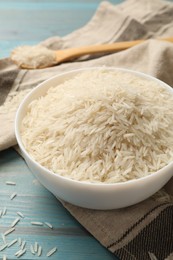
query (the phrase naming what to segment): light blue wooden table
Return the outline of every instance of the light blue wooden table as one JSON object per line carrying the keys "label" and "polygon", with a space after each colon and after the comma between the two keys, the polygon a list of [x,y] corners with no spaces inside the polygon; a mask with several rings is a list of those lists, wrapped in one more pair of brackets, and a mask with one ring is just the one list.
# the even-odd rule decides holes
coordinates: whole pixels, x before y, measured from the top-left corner
{"label": "light blue wooden table", "polygon": [[[56,246],[59,250],[49,258],[55,260],[104,260],[117,259],[114,255],[110,253],[75,220],[63,207],[52,194],[45,189],[33,176],[28,169],[25,163],[13,149],[9,149],[0,153],[0,210],[7,208],[6,214],[0,218],[0,233],[4,233],[17,216],[15,212],[19,211],[23,213],[25,217],[17,225],[15,231],[7,236],[7,242],[19,237],[27,241],[27,253],[20,258],[25,259],[39,259],[39,257],[31,254],[29,250],[30,245],[37,241],[42,246],[43,250],[40,260],[47,259],[46,254],[50,249]],[[6,57],[13,48],[19,45],[30,44],[35,44],[48,37],[58,35],[62,36],[84,25],[92,17],[101,0],[90,0],[86,1],[78,0],[60,0],[0,0],[0,58]],[[15,245],[0,252],[0,260],[5,253],[9,259],[17,259],[14,255],[19,248],[17,242]],[[45,226],[35,226],[31,225],[31,221],[50,222],[53,226],[53,230]],[[16,182],[16,186],[5,185],[7,181]],[[15,191],[18,195],[11,201],[10,197]],[[110,2],[117,3],[122,2],[119,0],[113,0]],[[0,246],[2,243],[2,238],[0,234]]]}

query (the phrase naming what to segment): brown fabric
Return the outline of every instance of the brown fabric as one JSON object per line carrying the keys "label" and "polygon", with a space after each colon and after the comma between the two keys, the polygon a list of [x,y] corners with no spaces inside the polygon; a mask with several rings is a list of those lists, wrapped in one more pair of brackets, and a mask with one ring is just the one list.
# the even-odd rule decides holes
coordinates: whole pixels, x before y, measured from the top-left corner
{"label": "brown fabric", "polygon": [[19,71],[19,69],[8,59],[4,59],[3,62],[0,63],[0,104],[1,106],[4,102],[7,96],[11,90],[12,87],[15,79],[16,78]]}
{"label": "brown fabric", "polygon": [[[165,259],[168,255],[169,250],[173,247],[173,241],[172,237],[173,223],[172,219],[173,213],[173,208],[170,204],[169,206],[165,205],[165,208],[161,210],[159,217],[153,219],[153,221],[149,224],[144,227],[138,235],[127,244],[124,247],[114,251],[114,253],[122,259],[129,259],[127,260],[138,258],[136,259],[140,259],[142,253],[142,255],[144,260],[150,259],[148,251],[149,252],[156,252],[156,248],[160,248],[160,250],[157,250],[157,258],[160,259]],[[141,225],[140,221],[137,225]],[[130,230],[128,230],[128,232],[133,232]]]}
{"label": "brown fabric", "polygon": [[[154,200],[149,199],[144,202],[138,204],[127,208],[117,210],[103,211],[86,209],[77,207],[73,205],[63,202],[64,205],[68,207],[72,215],[76,212],[76,208],[78,208],[78,214],[77,218],[79,222],[90,220],[85,226],[89,229],[93,229],[95,226],[95,230],[93,232],[94,236],[98,238],[102,235],[104,245],[113,251],[120,249],[122,246],[126,245],[129,240],[133,239],[133,234],[127,233],[125,237],[123,230],[128,231],[129,227],[133,227],[133,231],[137,234],[146,226],[146,220],[148,224],[155,218],[157,214],[152,214],[148,215],[141,221],[145,214],[145,209],[146,207],[148,210],[148,212],[152,212],[153,208],[155,208],[160,211],[160,203],[154,201]],[[105,232],[105,226],[111,226],[109,233]],[[116,215],[116,218],[112,218],[113,211]],[[140,221],[140,226],[135,225]],[[118,225],[120,225],[121,229],[118,228]],[[115,233],[116,229],[116,237],[114,237]],[[134,218],[135,214],[137,217]],[[144,204],[146,205],[144,209]],[[136,211],[138,211],[137,216]],[[118,218],[118,223],[117,221]]]}
{"label": "brown fabric", "polygon": [[[78,68],[101,66],[109,66],[127,68],[145,72],[158,78],[173,86],[173,43],[164,42],[150,38],[168,37],[173,35],[173,3],[159,0],[128,0],[117,6],[106,2],[101,3],[95,15],[87,25],[80,29],[62,38],[57,36],[48,39],[40,44],[52,49],[74,47],[92,44],[105,43],[143,38],[148,40],[142,44],[121,52],[100,57],[92,56],[86,56],[71,63],[67,63],[57,66],[45,69],[37,70],[18,70],[16,65],[12,64],[9,59],[0,61],[0,88],[1,102],[3,103],[7,95],[8,96],[4,105],[0,107],[0,151],[16,144],[14,133],[14,117],[18,105],[30,88],[34,88],[37,84],[53,76],[63,72]],[[107,248],[121,259],[125,260],[138,259],[136,260],[159,259],[173,259],[173,239],[171,233],[172,229],[173,205],[171,194],[173,195],[173,179],[165,186],[165,190],[156,194],[151,198],[143,202],[125,209],[106,211],[101,211],[85,209],[81,208],[62,202],[69,212],[92,234]],[[12,95],[12,91],[17,91],[13,94]]]}

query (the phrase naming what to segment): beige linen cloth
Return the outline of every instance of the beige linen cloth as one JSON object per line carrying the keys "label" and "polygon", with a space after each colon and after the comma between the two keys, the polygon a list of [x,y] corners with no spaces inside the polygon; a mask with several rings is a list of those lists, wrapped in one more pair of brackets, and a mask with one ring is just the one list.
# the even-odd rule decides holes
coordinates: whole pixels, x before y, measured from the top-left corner
{"label": "beige linen cloth", "polygon": [[[62,64],[48,69],[32,70],[21,70],[14,65],[9,58],[0,60],[0,151],[16,144],[16,140],[14,134],[14,118],[16,110],[23,97],[29,89],[33,88],[39,83],[49,78],[62,72],[78,68],[98,66],[110,66],[127,68],[144,72],[152,75],[160,79],[173,86],[173,44],[153,39],[150,38],[166,37],[173,36],[173,3],[159,0],[128,0],[119,5],[113,5],[108,2],[102,2],[91,21],[84,27],[62,38],[58,37],[52,37],[41,43],[51,49],[60,49],[92,44],[109,43],[120,41],[139,39],[143,38],[148,40],[144,43],[132,48],[118,53],[106,55],[101,57],[92,56],[88,56],[70,63]],[[124,209],[105,211],[90,210],[77,207],[64,202],[62,203],[72,215],[97,239],[108,249],[122,260],[173,259],[173,202],[171,192],[173,196],[173,182],[170,181],[166,186],[164,191],[141,203]]]}

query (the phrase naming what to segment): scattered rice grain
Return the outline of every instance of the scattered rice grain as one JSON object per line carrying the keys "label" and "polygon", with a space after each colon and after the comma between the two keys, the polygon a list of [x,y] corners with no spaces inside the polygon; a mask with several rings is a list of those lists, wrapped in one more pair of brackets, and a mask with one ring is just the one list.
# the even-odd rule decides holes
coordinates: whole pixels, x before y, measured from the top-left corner
{"label": "scattered rice grain", "polygon": [[31,253],[34,255],[35,255],[35,253],[33,245],[31,245],[30,248]]}
{"label": "scattered rice grain", "polygon": [[10,181],[6,181],[6,185],[14,185],[15,187],[16,183],[11,181]]}
{"label": "scattered rice grain", "polygon": [[149,256],[151,260],[158,260],[156,256],[152,253],[150,252],[148,252]]}
{"label": "scattered rice grain", "polygon": [[55,247],[51,249],[46,255],[48,257],[49,257],[57,251],[57,248]]}
{"label": "scattered rice grain", "polygon": [[3,260],[7,260],[7,256],[5,255],[3,255]]}
{"label": "scattered rice grain", "polygon": [[34,248],[35,253],[37,253],[38,249],[38,243],[36,242],[35,241]]}
{"label": "scattered rice grain", "polygon": [[3,216],[6,215],[7,209],[8,208],[4,207],[2,213]]}
{"label": "scattered rice grain", "polygon": [[12,222],[11,227],[14,227],[20,220],[20,218],[17,218]]}
{"label": "scattered rice grain", "polygon": [[10,197],[11,201],[12,200],[17,196],[17,193],[15,191]]}
{"label": "scattered rice grain", "polygon": [[43,223],[41,222],[31,222],[32,225],[43,226]]}
{"label": "scattered rice grain", "polygon": [[26,241],[23,241],[21,245],[21,249],[23,250],[26,244]]}
{"label": "scattered rice grain", "polygon": [[0,251],[3,251],[8,245],[9,244],[4,244],[6,245],[3,245],[0,247]]}
{"label": "scattered rice grain", "polygon": [[11,228],[4,233],[4,236],[6,236],[11,233],[15,231],[15,230],[14,226],[13,228]]}
{"label": "scattered rice grain", "polygon": [[8,245],[8,247],[10,247],[15,244],[18,240],[16,239],[12,240]]}
{"label": "scattered rice grain", "polygon": [[5,236],[3,235],[5,234],[1,234],[2,238],[2,239],[5,245],[7,243],[6,240]]}
{"label": "scattered rice grain", "polygon": [[42,247],[40,245],[38,248],[38,256],[41,256],[42,252]]}
{"label": "scattered rice grain", "polygon": [[53,229],[53,227],[50,223],[46,222],[43,222],[51,229]]}
{"label": "scattered rice grain", "polygon": [[18,256],[21,252],[22,250],[21,249],[19,250],[15,253],[15,256]]}
{"label": "scattered rice grain", "polygon": [[21,212],[17,212],[18,215],[22,218],[24,218],[24,216]]}
{"label": "scattered rice grain", "polygon": [[19,236],[18,241],[19,246],[21,246],[22,242],[22,240]]}
{"label": "scattered rice grain", "polygon": [[24,254],[26,253],[26,248],[22,250],[21,251],[17,256],[17,258],[19,258]]}

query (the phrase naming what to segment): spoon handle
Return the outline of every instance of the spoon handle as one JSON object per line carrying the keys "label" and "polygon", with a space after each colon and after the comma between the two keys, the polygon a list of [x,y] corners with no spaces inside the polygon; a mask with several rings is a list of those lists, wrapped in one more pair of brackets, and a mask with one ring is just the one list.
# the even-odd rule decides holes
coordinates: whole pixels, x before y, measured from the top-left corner
{"label": "spoon handle", "polygon": [[[61,59],[61,61],[69,60],[69,59],[78,57],[89,54],[106,53],[116,52],[124,50],[139,44],[147,40],[134,40],[136,41],[117,42],[110,44],[95,45],[91,46],[85,46],[76,48],[66,49],[62,51],[64,52],[57,51],[57,60],[60,59]],[[173,37],[168,38],[158,39],[161,40],[166,41],[173,42]]]}

